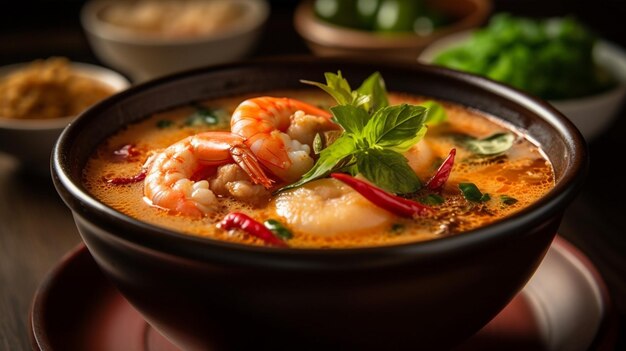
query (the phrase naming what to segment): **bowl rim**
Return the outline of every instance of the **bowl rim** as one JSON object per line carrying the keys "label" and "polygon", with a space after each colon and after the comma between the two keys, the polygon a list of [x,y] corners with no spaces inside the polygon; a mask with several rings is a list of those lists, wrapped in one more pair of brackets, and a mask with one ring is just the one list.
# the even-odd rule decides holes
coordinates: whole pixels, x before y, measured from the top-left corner
{"label": "bowl rim", "polygon": [[230,26],[228,30],[194,36],[169,38],[165,37],[145,35],[107,22],[100,18],[99,13],[107,7],[117,2],[113,0],[89,0],[82,8],[80,12],[80,21],[85,31],[94,36],[108,41],[141,46],[180,46],[198,44],[214,41],[232,39],[250,32],[254,31],[265,23],[269,17],[270,13],[270,6],[266,0],[226,0],[230,3],[237,3],[247,7],[243,14],[242,21],[243,25],[239,26]]}
{"label": "bowl rim", "polygon": [[[75,74],[95,80],[113,89],[115,94],[131,86],[130,81],[121,74],[111,69],[101,66],[82,62],[70,61],[69,64]],[[74,120],[77,116],[67,116],[55,118],[37,118],[27,119],[9,118],[0,116],[0,128],[26,130],[40,130],[64,128],[69,123]],[[0,79],[9,74],[29,65],[34,61],[29,61],[10,64],[0,67]]]}
{"label": "bowl rim", "polygon": [[[450,255],[462,255],[496,246],[511,236],[524,236],[526,229],[562,214],[566,206],[577,194],[586,176],[588,164],[587,146],[581,134],[569,120],[549,104],[515,89],[485,78],[440,67],[398,61],[374,62],[361,58],[346,58],[292,57],[288,56],[248,60],[196,69],[164,77],[134,86],[103,101],[81,115],[76,121],[63,131],[54,148],[51,163],[53,181],[59,195],[77,217],[88,217],[88,222],[109,230],[111,239],[133,245],[160,255],[165,253],[181,258],[210,262],[218,259],[237,264],[284,268],[285,262],[299,261],[296,269],[338,269],[335,263],[342,262],[342,269],[363,270],[390,261],[422,260],[435,262]],[[531,205],[503,219],[486,226],[451,236],[425,241],[383,246],[327,249],[296,248],[288,249],[235,243],[180,233],[166,228],[140,221],[117,211],[92,197],[81,185],[73,181],[69,165],[71,161],[63,152],[72,148],[72,139],[84,122],[110,106],[141,92],[187,79],[199,74],[208,74],[243,67],[268,70],[286,64],[302,66],[319,62],[336,64],[341,67],[350,65],[409,70],[413,72],[422,71],[467,84],[509,100],[539,115],[564,137],[572,161],[568,169],[553,189]],[[245,263],[238,257],[242,254],[246,256]],[[123,234],[115,233],[116,229],[122,229]]]}
{"label": "bowl rim", "polygon": [[[391,34],[387,33],[379,33],[344,27],[323,21],[316,17],[313,10],[313,0],[303,0],[297,7],[294,13],[294,26],[296,30],[303,38],[314,43],[330,47],[360,50],[372,50],[397,49],[407,47],[419,47],[437,38],[446,36],[453,33],[479,25],[486,20],[492,8],[492,0],[463,0],[476,6],[473,12],[447,26],[436,29],[429,35],[422,36],[417,34],[400,32]],[[354,40],[345,40],[350,37]]]}

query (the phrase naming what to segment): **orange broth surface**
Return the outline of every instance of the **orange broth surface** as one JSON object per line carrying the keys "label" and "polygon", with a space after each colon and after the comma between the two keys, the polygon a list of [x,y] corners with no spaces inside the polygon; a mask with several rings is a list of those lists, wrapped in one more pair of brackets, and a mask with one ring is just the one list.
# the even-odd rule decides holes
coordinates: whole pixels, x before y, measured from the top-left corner
{"label": "orange broth surface", "polygon": [[[334,228],[350,227],[349,223],[367,223],[368,212],[359,214],[365,199],[338,205],[346,214],[338,219],[342,212],[323,202],[317,203],[309,197],[298,199],[295,191],[292,200],[303,203],[310,202],[306,215],[320,222],[319,230],[299,231],[289,223],[300,220],[302,210],[286,218],[277,213],[277,203],[285,204],[274,196],[259,204],[251,205],[226,197],[219,198],[218,210],[201,218],[192,218],[150,205],[150,201],[144,198],[143,181],[120,185],[105,181],[117,177],[130,177],[139,173],[149,155],[193,134],[211,130],[229,130],[229,119],[239,102],[254,96],[285,96],[297,99],[325,108],[334,105],[329,97],[321,92],[306,90],[266,92],[262,94],[232,97],[200,102],[201,106],[218,111],[219,121],[216,125],[188,125],[188,119],[198,106],[185,106],[158,113],[126,127],[104,141],[91,156],[84,172],[84,184],[90,193],[105,204],[129,216],[142,221],[192,235],[254,245],[265,245],[262,241],[239,230],[225,231],[215,226],[227,213],[237,211],[246,213],[260,222],[270,219],[280,220],[294,235],[287,242],[291,248],[340,248],[388,245],[427,240],[456,234],[489,224],[524,208],[548,192],[554,185],[554,173],[551,165],[541,150],[520,132],[491,117],[455,104],[439,101],[445,107],[448,117],[446,122],[430,127],[423,141],[406,154],[410,164],[424,184],[453,147],[457,149],[456,160],[451,174],[440,195],[445,199],[444,203],[432,206],[434,215],[415,219],[400,218],[374,206],[367,208],[386,219],[380,223],[361,229],[344,231],[330,235]],[[477,156],[460,145],[453,135],[464,134],[479,138],[506,131],[514,133],[518,137],[509,151],[495,156]],[[487,202],[470,202],[463,197],[457,185],[462,182],[471,182],[491,197]],[[391,104],[408,103],[418,104],[426,100],[422,97],[392,92],[389,96]],[[114,153],[125,145],[134,145],[130,156],[121,158]],[[429,194],[423,190],[409,196],[419,201]],[[322,180],[322,184],[346,187],[336,180]],[[513,204],[505,204],[502,195],[518,200]]]}

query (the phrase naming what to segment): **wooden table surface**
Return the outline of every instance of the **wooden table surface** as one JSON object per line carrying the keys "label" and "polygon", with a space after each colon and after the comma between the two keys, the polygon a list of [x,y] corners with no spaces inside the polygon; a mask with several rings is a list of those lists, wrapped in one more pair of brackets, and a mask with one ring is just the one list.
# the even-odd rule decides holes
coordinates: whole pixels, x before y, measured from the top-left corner
{"label": "wooden table surface", "polygon": [[[58,197],[49,177],[32,176],[22,171],[18,163],[9,156],[0,153],[0,350],[30,350],[28,315],[33,294],[47,272],[71,249],[81,242],[69,211]],[[582,192],[568,210],[559,232],[587,255],[596,266],[608,284],[614,308],[621,322],[617,349],[626,349],[626,224],[624,213],[626,209],[626,177],[617,169],[626,154],[626,109],[622,108],[619,119],[611,129],[596,141],[590,144],[591,166],[589,177]],[[0,65],[55,55],[62,55],[78,61],[99,63],[89,49],[77,21],[67,17],[76,18],[81,1],[75,0],[62,3],[66,11],[51,11],[61,6],[61,1],[28,1],[16,3],[23,10],[15,16],[25,16],[25,7],[33,3],[43,4],[51,8],[34,19],[64,14],[67,22],[42,24],[33,20],[30,26],[16,24],[18,20],[5,12],[0,17]],[[626,38],[622,36],[618,23],[620,19],[626,18],[622,1],[610,0],[598,0],[593,7],[587,8],[580,2],[556,1],[552,6],[542,7],[542,14],[554,15],[568,13],[562,6],[573,11],[592,25],[606,38],[626,47]],[[307,49],[291,27],[290,16],[291,6],[285,1],[274,2],[272,17],[256,55],[306,53]],[[496,10],[509,10],[533,15],[537,1],[521,1],[496,1]],[[279,41],[271,35],[281,33]]]}

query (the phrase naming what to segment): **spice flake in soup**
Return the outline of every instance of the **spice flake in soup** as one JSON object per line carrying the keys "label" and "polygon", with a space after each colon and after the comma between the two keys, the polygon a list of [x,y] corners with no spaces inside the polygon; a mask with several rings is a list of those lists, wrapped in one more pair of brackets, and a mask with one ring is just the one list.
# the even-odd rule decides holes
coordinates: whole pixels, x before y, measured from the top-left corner
{"label": "spice flake in soup", "polygon": [[456,234],[489,224],[521,209],[537,200],[554,186],[554,173],[551,165],[540,149],[512,127],[491,117],[458,105],[403,93],[387,92],[381,75],[375,72],[354,91],[340,73],[326,73],[326,84],[304,81],[323,90],[268,91],[261,94],[214,99],[157,113],[116,133],[103,142],[91,156],[84,174],[84,183],[93,195],[106,204],[130,216],[146,222],[194,235],[247,244],[299,248],[338,248],[388,245],[427,240]]}

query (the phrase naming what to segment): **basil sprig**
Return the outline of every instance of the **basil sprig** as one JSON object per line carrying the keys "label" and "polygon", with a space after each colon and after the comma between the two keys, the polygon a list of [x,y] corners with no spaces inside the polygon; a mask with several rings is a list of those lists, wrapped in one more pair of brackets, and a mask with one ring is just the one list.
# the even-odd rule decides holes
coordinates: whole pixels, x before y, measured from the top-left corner
{"label": "basil sprig", "polygon": [[370,114],[381,108],[389,105],[385,83],[378,71],[368,77],[359,88],[353,91],[348,81],[342,75],[340,70],[337,74],[326,72],[325,77],[327,84],[305,80],[301,80],[302,83],[317,86],[333,97],[339,105],[350,105],[356,107],[360,107],[365,111]]}
{"label": "basil sprig", "polygon": [[486,193],[482,193],[476,185],[468,182],[469,183],[459,183],[458,186],[462,193],[465,199],[471,202],[485,202],[491,199],[490,195]]}
{"label": "basil sprig", "polygon": [[513,133],[506,132],[502,133],[497,133],[482,139],[477,139],[470,136],[462,136],[459,140],[462,145],[470,151],[478,155],[484,156],[488,156],[500,154],[510,149],[513,145],[517,137]]}
{"label": "basil sprig", "polygon": [[[424,137],[427,129],[426,122],[430,119],[434,124],[445,120],[445,112],[441,106],[433,102],[427,103],[427,107],[407,104],[389,106],[385,85],[381,75],[377,72],[368,77],[359,88],[353,91],[346,79],[339,73],[325,73],[326,84],[308,81],[302,82],[319,87],[328,93],[337,101],[338,105],[331,108],[334,121],[344,129],[343,134],[319,153],[319,158],[315,165],[296,182],[278,190],[280,191],[297,187],[313,180],[328,176],[331,172],[346,171],[353,175],[360,174],[379,187],[393,193],[404,194],[417,191],[421,186],[421,182],[413,170],[408,166],[408,161],[402,154]],[[430,109],[433,113],[427,114]]]}

